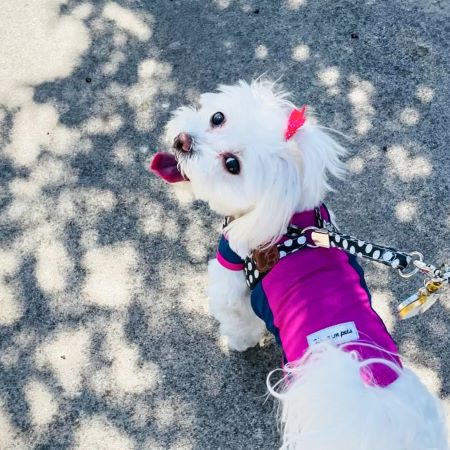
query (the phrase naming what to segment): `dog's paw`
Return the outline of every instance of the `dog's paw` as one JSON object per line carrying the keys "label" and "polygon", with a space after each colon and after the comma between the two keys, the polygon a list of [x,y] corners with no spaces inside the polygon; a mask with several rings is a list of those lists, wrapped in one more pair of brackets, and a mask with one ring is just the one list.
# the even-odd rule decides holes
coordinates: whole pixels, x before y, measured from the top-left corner
{"label": "dog's paw", "polygon": [[263,334],[264,326],[262,322],[254,316],[256,320],[253,320],[251,326],[237,326],[230,330],[227,326],[221,325],[221,334],[226,338],[229,350],[232,350],[242,352],[252,347],[255,347],[259,342]]}
{"label": "dog's paw", "polygon": [[244,340],[246,341],[229,338],[227,340],[228,348],[231,350],[235,351],[242,352],[250,348],[254,347],[258,344],[259,340]]}

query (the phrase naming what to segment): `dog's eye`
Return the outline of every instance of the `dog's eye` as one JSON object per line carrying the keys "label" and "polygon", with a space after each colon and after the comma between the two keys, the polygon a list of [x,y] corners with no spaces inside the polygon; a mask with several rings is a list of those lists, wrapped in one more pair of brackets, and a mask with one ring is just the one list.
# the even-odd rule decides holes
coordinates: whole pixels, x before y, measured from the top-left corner
{"label": "dog's eye", "polygon": [[224,155],[223,162],[226,170],[231,174],[236,175],[240,173],[240,165],[239,161],[235,156],[231,155]]}
{"label": "dog's eye", "polygon": [[225,117],[223,113],[221,112],[217,112],[213,114],[210,120],[211,126],[213,127],[217,127],[221,125],[225,122]]}

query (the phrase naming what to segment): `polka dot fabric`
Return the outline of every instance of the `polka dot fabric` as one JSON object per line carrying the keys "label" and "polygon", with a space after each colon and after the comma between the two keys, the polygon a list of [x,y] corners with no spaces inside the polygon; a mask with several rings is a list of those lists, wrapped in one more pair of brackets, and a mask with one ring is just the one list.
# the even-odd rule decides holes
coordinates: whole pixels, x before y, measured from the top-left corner
{"label": "polka dot fabric", "polygon": [[411,261],[411,256],[407,254],[388,247],[384,247],[361,240],[348,235],[344,235],[336,232],[329,231],[330,241],[331,247],[339,248],[351,254],[376,261],[389,266],[393,268],[397,268],[402,270],[406,268]]}

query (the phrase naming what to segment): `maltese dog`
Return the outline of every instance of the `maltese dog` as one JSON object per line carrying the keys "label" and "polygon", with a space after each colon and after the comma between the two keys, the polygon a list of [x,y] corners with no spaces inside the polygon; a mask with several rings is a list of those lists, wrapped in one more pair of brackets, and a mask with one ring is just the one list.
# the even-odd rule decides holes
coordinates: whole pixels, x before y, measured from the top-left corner
{"label": "maltese dog", "polygon": [[173,146],[171,153],[156,153],[149,169],[193,198],[207,202],[212,209],[226,218],[216,257],[208,265],[210,311],[220,324],[220,333],[226,337],[230,349],[243,351],[259,342],[265,327],[273,334],[283,353],[282,368],[268,376],[268,390],[281,402],[282,448],[292,450],[443,450],[448,448],[445,421],[438,399],[431,395],[414,373],[403,366],[396,345],[381,319],[371,307],[371,298],[356,256],[335,248],[315,248],[306,230],[334,220],[323,201],[330,188],[329,177],[340,177],[345,173],[341,158],[346,151],[302,109],[297,109],[274,84],[265,79],[249,83],[240,81],[237,85],[220,86],[218,93],[201,94],[199,108],[183,107],[175,111],[167,127],[167,134]]}

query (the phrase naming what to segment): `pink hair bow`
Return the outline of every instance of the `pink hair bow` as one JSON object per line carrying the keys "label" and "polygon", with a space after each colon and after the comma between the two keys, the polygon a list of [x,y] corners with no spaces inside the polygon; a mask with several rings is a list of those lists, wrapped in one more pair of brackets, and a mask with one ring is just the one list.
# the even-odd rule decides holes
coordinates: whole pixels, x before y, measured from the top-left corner
{"label": "pink hair bow", "polygon": [[287,141],[297,132],[299,128],[303,126],[306,120],[305,114],[306,110],[306,106],[304,106],[299,110],[294,108],[291,113],[288,119],[287,129],[284,134],[285,140]]}

